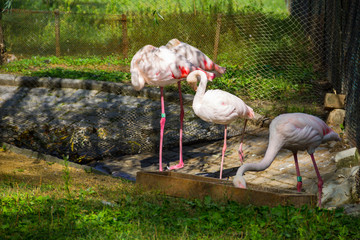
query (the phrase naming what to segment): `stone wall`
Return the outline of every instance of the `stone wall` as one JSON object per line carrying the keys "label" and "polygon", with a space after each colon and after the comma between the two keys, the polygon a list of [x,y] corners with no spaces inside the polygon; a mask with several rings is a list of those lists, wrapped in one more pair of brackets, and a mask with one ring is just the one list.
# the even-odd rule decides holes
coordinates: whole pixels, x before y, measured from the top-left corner
{"label": "stone wall", "polygon": [[[0,141],[6,142],[40,152],[60,157],[68,154],[73,161],[84,162],[95,159],[100,159],[106,156],[115,156],[145,152],[154,152],[158,151],[160,125],[160,92],[158,88],[147,87],[138,92],[134,90],[131,85],[96,81],[52,78],[20,77],[0,73]],[[196,142],[214,140],[223,138],[223,126],[206,123],[194,115],[191,107],[193,96],[184,94],[185,111],[184,128],[184,145]],[[179,113],[178,92],[174,93],[166,93],[165,98],[166,121],[164,139],[164,149],[178,147],[179,135]],[[242,130],[242,122],[237,122],[229,126],[229,136],[239,135]]]}

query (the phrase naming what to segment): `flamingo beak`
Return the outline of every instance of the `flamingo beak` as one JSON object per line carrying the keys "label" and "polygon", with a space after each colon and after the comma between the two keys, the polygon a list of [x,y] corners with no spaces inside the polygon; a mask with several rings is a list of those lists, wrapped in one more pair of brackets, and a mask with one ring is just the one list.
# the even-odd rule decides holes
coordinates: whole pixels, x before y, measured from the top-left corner
{"label": "flamingo beak", "polygon": [[190,87],[195,91],[197,91],[197,82],[193,82],[195,83],[190,83]]}
{"label": "flamingo beak", "polygon": [[239,181],[235,181],[234,184],[235,187],[239,188],[246,189],[246,186],[244,185]]}

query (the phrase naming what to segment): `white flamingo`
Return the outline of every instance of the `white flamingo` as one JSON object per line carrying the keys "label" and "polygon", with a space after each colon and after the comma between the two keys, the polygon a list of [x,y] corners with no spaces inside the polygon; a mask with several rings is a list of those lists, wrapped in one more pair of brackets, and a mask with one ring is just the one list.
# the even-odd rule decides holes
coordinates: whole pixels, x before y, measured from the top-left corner
{"label": "white flamingo", "polygon": [[301,192],[302,181],[299,168],[297,156],[297,152],[305,150],[310,154],[318,179],[318,199],[319,207],[321,207],[321,198],[323,181],[321,177],[314,158],[315,149],[322,143],[333,140],[340,141],[339,135],[332,130],[326,123],[319,118],[308,114],[300,113],[290,113],[277,116],[271,123],[269,129],[269,143],[264,158],[258,163],[246,163],[239,168],[233,181],[235,187],[246,188],[246,182],[243,175],[246,171],[262,171],[269,167],[274,160],[279,151],[283,148],[292,151],[294,157],[297,175],[297,190]]}
{"label": "white flamingo", "polygon": [[[253,109],[245,104],[241,99],[230,93],[220,90],[210,90],[206,91],[206,88],[208,79],[204,72],[198,71],[193,71],[187,76],[187,81],[196,91],[192,106],[195,114],[203,120],[209,122],[225,125],[224,136],[224,143],[222,151],[222,157],[220,169],[220,180],[222,177],[222,171],[226,147],[227,131],[227,125],[236,119],[241,118],[245,118],[244,128],[241,141],[239,148],[239,154],[241,162],[242,160],[242,144],[247,120],[254,117]],[[200,81],[199,86],[197,86],[198,81]]]}

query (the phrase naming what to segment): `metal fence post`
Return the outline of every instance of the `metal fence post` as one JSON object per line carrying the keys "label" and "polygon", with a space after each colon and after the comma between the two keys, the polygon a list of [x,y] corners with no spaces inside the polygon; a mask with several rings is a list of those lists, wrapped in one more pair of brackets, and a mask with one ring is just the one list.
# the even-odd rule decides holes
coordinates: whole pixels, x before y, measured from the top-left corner
{"label": "metal fence post", "polygon": [[126,58],[128,57],[128,47],[129,43],[127,29],[127,18],[125,14],[122,14],[121,22],[122,24],[122,49],[123,57]]}
{"label": "metal fence post", "polygon": [[218,53],[218,48],[220,37],[221,21],[221,14],[218,14],[217,17],[216,31],[215,36],[214,48],[214,52],[213,61],[216,62]]}
{"label": "metal fence post", "polygon": [[60,45],[60,14],[59,10],[55,10],[54,12],[55,18],[55,34],[56,44],[55,42],[56,46],[56,55],[58,58],[61,54]]}

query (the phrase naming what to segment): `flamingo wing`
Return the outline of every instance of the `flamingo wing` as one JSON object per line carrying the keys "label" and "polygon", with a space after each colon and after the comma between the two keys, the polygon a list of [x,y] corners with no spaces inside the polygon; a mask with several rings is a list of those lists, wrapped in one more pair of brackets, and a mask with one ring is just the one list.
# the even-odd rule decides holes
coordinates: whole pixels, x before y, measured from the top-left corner
{"label": "flamingo wing", "polygon": [[131,74],[131,80],[133,85],[136,90],[140,90],[144,87],[145,83],[152,85],[160,86],[160,87],[172,84],[187,76],[190,72],[190,71],[195,69],[192,63],[185,59],[185,57],[178,54],[172,51],[165,47],[157,48],[151,45],[146,45],[137,52],[134,56],[131,62],[131,66],[130,70]]}
{"label": "flamingo wing", "polygon": [[194,65],[206,71],[214,71],[214,70],[222,74],[227,70],[223,67],[221,67],[213,62],[209,57],[197,48],[193,46],[186,43],[182,42],[177,39],[171,39],[166,45],[166,47],[178,54],[183,56]]}
{"label": "flamingo wing", "polygon": [[205,94],[202,100],[199,104],[199,106],[194,106],[194,110],[197,115],[204,120],[209,122],[213,122],[217,124],[221,124],[226,125],[232,122],[236,118],[244,117],[245,118],[250,118],[249,113],[251,116],[252,109],[245,104],[242,100],[234,95],[224,91],[220,90],[208,90]]}
{"label": "flamingo wing", "polygon": [[[314,153],[316,147],[317,147],[323,142],[331,140],[337,140],[338,135],[320,119],[314,116],[302,113],[293,113],[287,114],[279,115],[274,123],[274,126],[278,135],[284,140],[284,148],[292,150],[307,150],[309,154]],[[334,136],[336,138],[331,138]]]}

